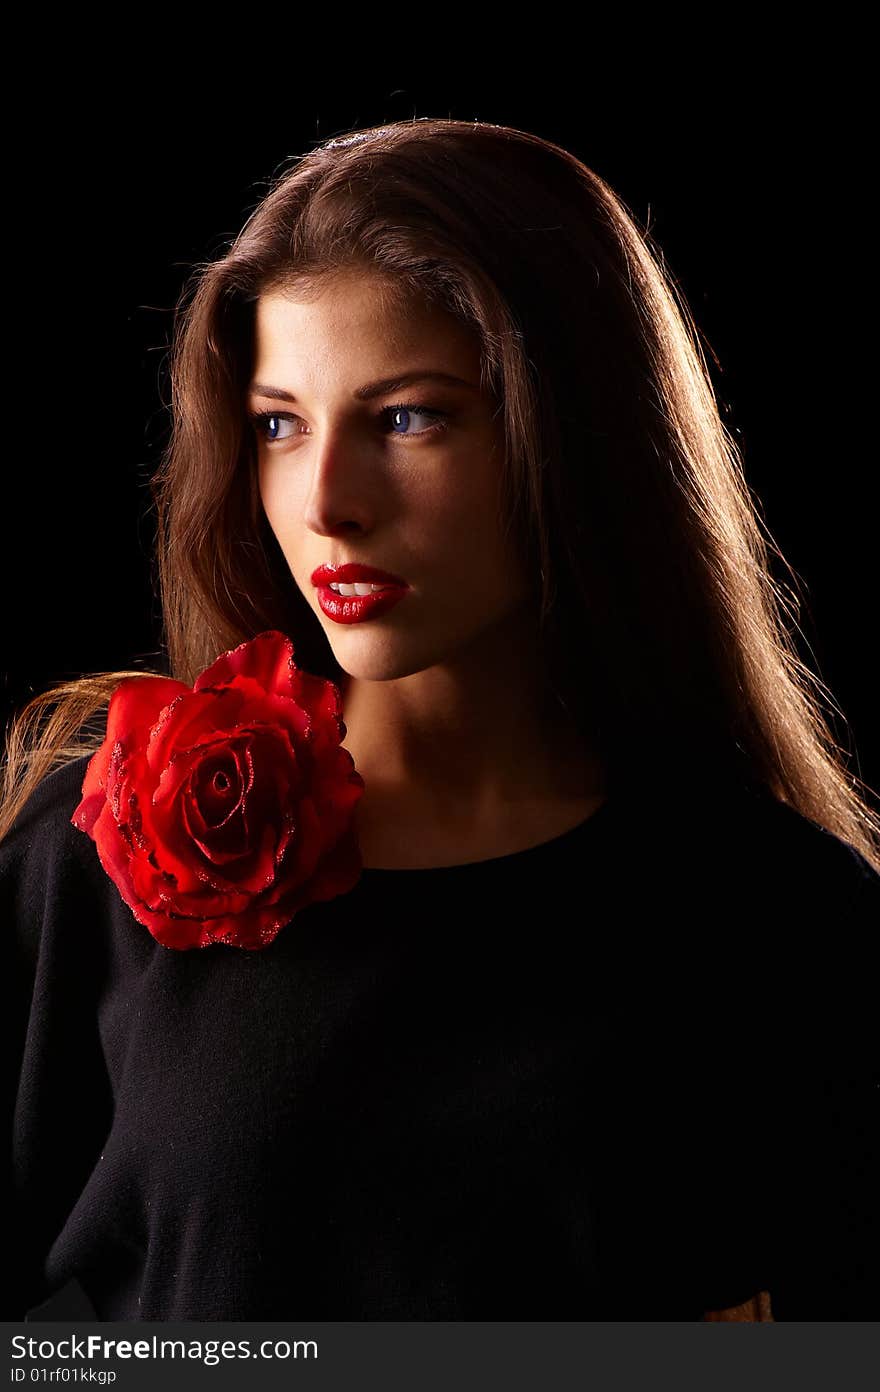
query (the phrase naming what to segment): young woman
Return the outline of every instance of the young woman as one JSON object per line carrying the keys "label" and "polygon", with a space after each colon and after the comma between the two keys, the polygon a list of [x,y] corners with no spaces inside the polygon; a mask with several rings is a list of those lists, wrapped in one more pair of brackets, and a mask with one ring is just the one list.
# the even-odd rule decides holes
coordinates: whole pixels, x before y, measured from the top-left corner
{"label": "young woman", "polygon": [[[571,153],[521,130],[453,120],[416,120],[327,141],[278,178],[224,257],[200,267],[181,305],[173,358],[173,437],[156,485],[167,674],[104,673],[36,697],[8,731],[0,855],[5,910],[17,943],[20,1068],[15,1110],[16,1317],[76,1276],[102,1319],[632,1319],[865,1318],[872,1299],[868,1141],[874,1097],[864,958],[880,895],[880,829],[822,719],[816,681],[797,658],[735,445],[721,422],[687,307],[619,197]],[[208,733],[167,750],[154,799],[113,813],[127,838],[121,864],[99,836],[125,720],[108,701],[126,681],[127,703],[222,699],[242,646],[286,635],[299,670],[337,689],[350,768],[346,808],[358,853],[309,902],[275,899],[255,941],[234,936],[253,886],[224,899],[224,934],[189,942],[160,885],[176,881],[149,840],[180,761],[208,748]],[[220,808],[243,764],[232,760],[184,808],[194,843],[206,804]],[[230,848],[206,858],[202,881],[225,887]],[[290,751],[271,754],[248,778],[270,782]],[[154,749],[168,733],[156,709],[146,722]],[[241,690],[269,669],[256,660]]]}

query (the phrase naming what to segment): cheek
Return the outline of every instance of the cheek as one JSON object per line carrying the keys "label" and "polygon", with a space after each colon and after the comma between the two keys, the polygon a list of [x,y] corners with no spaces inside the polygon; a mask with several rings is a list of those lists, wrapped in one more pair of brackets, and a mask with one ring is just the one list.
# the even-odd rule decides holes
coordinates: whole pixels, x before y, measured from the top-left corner
{"label": "cheek", "polygon": [[258,469],[258,483],[260,499],[271,528],[279,542],[283,544],[285,534],[290,531],[291,522],[295,515],[296,501],[291,490],[291,475],[286,474],[270,461],[261,460]]}
{"label": "cheek", "polygon": [[487,471],[483,465],[462,476],[452,496],[446,499],[443,506],[443,535],[448,538],[450,551],[459,564],[463,563],[484,586],[493,590],[503,589],[516,581],[517,562],[511,543],[503,534],[501,510],[502,502],[497,476]]}
{"label": "cheek", "polygon": [[531,584],[515,540],[503,526],[503,501],[497,475],[493,473],[473,476],[472,485],[462,497],[456,523],[459,540],[466,536],[464,566],[489,607],[509,607],[528,595]]}
{"label": "cheek", "polygon": [[271,523],[273,509],[271,487],[271,474],[264,461],[260,459],[257,466],[257,474],[258,490],[263,509]]}

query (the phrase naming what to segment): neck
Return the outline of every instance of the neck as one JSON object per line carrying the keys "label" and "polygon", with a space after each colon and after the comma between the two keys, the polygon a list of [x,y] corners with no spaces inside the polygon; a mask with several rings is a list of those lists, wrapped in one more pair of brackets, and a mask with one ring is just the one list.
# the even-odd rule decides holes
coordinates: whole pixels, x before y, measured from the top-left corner
{"label": "neck", "polygon": [[401,678],[375,682],[348,676],[342,685],[347,747],[368,787],[387,795],[392,792],[401,804],[430,807],[440,813],[466,810],[476,820],[515,803],[555,802],[593,797],[604,787],[600,769],[584,737],[548,687],[535,627],[517,613],[447,661]]}

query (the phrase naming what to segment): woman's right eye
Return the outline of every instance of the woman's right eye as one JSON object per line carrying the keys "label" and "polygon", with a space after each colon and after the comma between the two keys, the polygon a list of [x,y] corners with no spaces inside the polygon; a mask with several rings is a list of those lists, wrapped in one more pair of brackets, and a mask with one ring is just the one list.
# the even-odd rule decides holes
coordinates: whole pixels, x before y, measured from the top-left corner
{"label": "woman's right eye", "polygon": [[251,418],[256,432],[271,442],[290,437],[279,433],[272,433],[279,428],[275,423],[288,422],[295,422],[300,418],[290,413],[273,411],[253,412]]}

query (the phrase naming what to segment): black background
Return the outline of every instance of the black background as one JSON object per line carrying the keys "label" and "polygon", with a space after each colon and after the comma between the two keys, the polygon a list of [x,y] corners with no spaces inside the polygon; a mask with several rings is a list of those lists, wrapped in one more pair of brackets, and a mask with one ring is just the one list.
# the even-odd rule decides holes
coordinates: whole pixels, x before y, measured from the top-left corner
{"label": "black background", "polygon": [[[311,66],[300,49],[267,45],[261,52],[263,87],[218,79],[197,98],[189,89],[186,67],[171,63],[146,77],[125,71],[105,80],[87,72],[72,101],[66,87],[54,93],[54,117],[45,134],[19,133],[10,168],[13,251],[7,262],[7,291],[24,295],[20,330],[10,334],[17,384],[11,409],[3,526],[6,612],[0,715],[4,720],[34,692],[84,672],[154,664],[158,658],[158,613],[151,573],[153,521],[148,484],[167,434],[166,360],[174,306],[193,263],[222,254],[280,166],[332,135],[391,119],[445,115],[518,126],[563,144],[606,179],[661,247],[699,325],[726,423],[744,447],[747,477],[777,544],[804,583],[800,654],[826,682],[849,725],[834,717],[835,735],[854,752],[852,771],[880,788],[876,682],[872,665],[877,603],[874,516],[868,503],[876,465],[869,425],[872,394],[865,347],[870,239],[862,189],[867,150],[858,74],[850,66],[831,84],[799,59],[777,69],[705,60],[700,75],[604,69],[601,62],[558,81],[538,65],[490,91],[484,74],[418,81],[420,49],[414,40],[396,76],[370,78],[367,62],[353,83],[332,72],[306,90],[301,72]],[[810,59],[838,68],[840,55],[817,42]]]}
{"label": "black background", "polygon": [[[489,41],[464,34],[461,18],[435,10],[425,37],[377,10],[362,17],[384,46],[382,66],[349,35],[343,17],[327,12],[304,34],[302,14],[236,13],[232,27],[201,21],[216,43],[185,44],[178,24],[129,15],[123,40],[108,15],[91,29],[84,13],[42,21],[7,59],[22,83],[6,122],[7,247],[4,266],[8,368],[2,516],[3,614],[0,721],[36,692],[85,672],[152,664],[158,656],[158,615],[151,578],[152,518],[147,484],[165,439],[167,416],[162,373],[175,303],[192,263],[220,255],[261,196],[262,180],[317,141],[383,120],[448,115],[518,126],[563,144],[606,179],[659,243],[720,366],[709,363],[726,421],[744,447],[747,476],[776,542],[805,585],[799,651],[830,688],[848,723],[833,724],[862,779],[880,789],[880,737],[875,667],[877,587],[871,356],[873,219],[869,218],[874,116],[862,37],[826,16],[815,33],[785,25],[778,39],[723,10],[660,43],[630,11],[624,38],[597,33],[590,13],[579,39],[533,14],[526,28],[504,21]],[[74,1285],[43,1307],[42,1318],[88,1318],[91,1307]]]}

